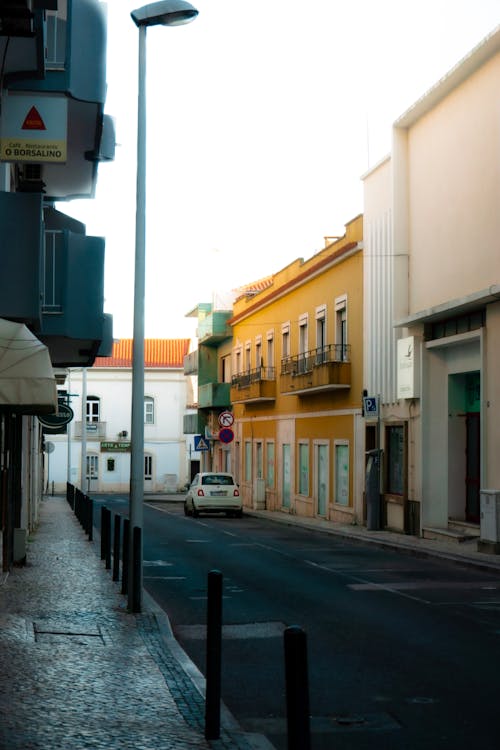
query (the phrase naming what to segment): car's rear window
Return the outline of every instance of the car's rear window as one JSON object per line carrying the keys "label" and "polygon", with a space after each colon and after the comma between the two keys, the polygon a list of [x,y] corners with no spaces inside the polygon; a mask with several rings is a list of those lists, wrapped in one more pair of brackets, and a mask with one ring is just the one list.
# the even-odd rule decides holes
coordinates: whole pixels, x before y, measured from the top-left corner
{"label": "car's rear window", "polygon": [[233,485],[234,481],[231,476],[214,474],[202,477],[202,484],[207,485],[212,485],[216,484],[225,485]]}

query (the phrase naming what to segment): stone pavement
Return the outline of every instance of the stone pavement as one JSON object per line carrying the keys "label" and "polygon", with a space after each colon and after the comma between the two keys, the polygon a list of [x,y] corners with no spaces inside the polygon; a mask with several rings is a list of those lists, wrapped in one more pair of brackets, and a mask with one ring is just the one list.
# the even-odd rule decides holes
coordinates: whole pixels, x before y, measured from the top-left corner
{"label": "stone pavement", "polygon": [[0,582],[0,750],[187,750],[191,748],[222,750],[248,750],[272,747],[263,736],[244,733],[224,708],[221,712],[221,737],[209,742],[204,739],[204,700],[194,665],[191,674],[188,661],[152,600],[146,601],[140,616],[127,613],[125,600],[101,558],[96,542],[89,542],[65,498],[51,497],[41,502],[39,527],[29,540],[26,566],[15,569]]}

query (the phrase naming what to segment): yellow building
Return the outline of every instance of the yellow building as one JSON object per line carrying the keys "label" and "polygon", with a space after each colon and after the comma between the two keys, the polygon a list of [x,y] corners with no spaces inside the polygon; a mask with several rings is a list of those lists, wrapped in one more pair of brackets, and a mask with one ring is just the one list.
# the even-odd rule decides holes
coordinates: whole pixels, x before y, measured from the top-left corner
{"label": "yellow building", "polygon": [[230,398],[234,414],[233,469],[238,477],[245,507],[263,508],[351,523],[363,521],[364,429],[361,406],[363,385],[363,217],[358,216],[346,225],[345,235],[340,238],[325,238],[326,247],[307,261],[297,260],[274,275],[259,287],[251,288],[234,302],[233,317],[228,321],[232,328],[232,372]]}

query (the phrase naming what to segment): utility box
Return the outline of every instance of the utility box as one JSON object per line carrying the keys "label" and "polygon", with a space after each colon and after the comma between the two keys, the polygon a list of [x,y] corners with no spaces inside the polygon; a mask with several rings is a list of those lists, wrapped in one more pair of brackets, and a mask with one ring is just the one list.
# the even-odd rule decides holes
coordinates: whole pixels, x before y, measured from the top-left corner
{"label": "utility box", "polygon": [[478,551],[487,553],[500,554],[500,490],[494,490],[486,489],[480,491],[480,538],[478,542]]}

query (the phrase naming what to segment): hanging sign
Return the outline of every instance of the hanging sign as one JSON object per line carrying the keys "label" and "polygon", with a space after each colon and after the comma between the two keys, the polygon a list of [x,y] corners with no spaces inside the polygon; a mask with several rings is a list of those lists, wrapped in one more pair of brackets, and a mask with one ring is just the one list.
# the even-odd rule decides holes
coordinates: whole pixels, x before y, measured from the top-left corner
{"label": "hanging sign", "polygon": [[35,96],[31,94],[15,94],[4,92],[1,98],[0,139],[0,160],[8,162],[22,162],[41,163],[46,162],[65,163],[67,159],[67,99],[63,96]]}

